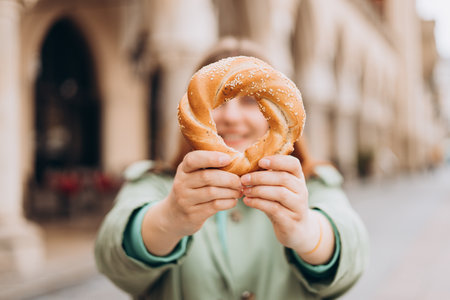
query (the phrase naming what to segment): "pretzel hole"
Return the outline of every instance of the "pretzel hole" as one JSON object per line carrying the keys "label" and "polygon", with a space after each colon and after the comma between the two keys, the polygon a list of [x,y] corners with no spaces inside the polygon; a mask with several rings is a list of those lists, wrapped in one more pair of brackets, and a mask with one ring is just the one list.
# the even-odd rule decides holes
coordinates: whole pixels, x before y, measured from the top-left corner
{"label": "pretzel hole", "polygon": [[269,129],[269,125],[265,117],[261,111],[257,100],[251,96],[241,96],[230,100],[223,104],[213,110],[212,114],[218,133],[224,140],[227,145],[237,151],[241,152],[245,152],[246,149],[254,144],[262,137],[266,134]]}

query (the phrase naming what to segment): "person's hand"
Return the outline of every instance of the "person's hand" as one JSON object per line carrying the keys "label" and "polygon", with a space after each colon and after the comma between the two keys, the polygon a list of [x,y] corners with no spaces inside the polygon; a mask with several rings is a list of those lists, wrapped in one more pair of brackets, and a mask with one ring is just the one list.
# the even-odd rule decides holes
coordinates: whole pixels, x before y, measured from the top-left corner
{"label": "person's hand", "polygon": [[207,219],[219,211],[229,209],[235,206],[242,193],[242,187],[239,175],[216,169],[225,166],[231,162],[230,156],[220,152],[208,151],[194,151],[187,154],[177,169],[172,188],[167,198],[151,207],[145,216],[142,231],[143,240],[148,250],[157,255],[164,255],[169,253],[182,237],[191,235],[198,231]]}
{"label": "person's hand", "polygon": [[272,222],[275,234],[281,244],[300,253],[307,252],[314,248],[317,243],[320,231],[319,224],[315,214],[308,206],[308,192],[300,163],[298,159],[289,155],[275,155],[263,158],[259,162],[259,166],[266,170],[246,174],[241,177],[241,181],[244,186],[244,203],[248,206],[258,209],[265,213]]}
{"label": "person's hand", "polygon": [[238,199],[241,195],[242,187],[239,176],[228,172],[212,168],[218,168],[223,167],[231,162],[231,157],[220,152],[206,151],[194,151],[187,154],[177,170],[171,192],[166,200],[170,208],[170,216],[171,222],[179,223],[179,228],[184,235],[189,235],[194,233],[199,230],[204,222],[211,216],[222,210],[226,210],[234,207],[237,203]]}

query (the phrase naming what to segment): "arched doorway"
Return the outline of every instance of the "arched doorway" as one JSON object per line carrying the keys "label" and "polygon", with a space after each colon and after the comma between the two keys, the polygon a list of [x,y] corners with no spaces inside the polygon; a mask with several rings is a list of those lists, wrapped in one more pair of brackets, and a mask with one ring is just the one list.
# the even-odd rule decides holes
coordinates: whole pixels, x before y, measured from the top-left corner
{"label": "arched doorway", "polygon": [[38,211],[31,209],[31,214],[48,214],[67,215],[70,209],[70,197],[74,194],[79,192],[85,179],[86,172],[81,170],[91,170],[92,175],[100,166],[100,123],[101,112],[96,83],[95,72],[89,49],[81,33],[73,22],[67,18],[63,18],[53,24],[43,41],[40,56],[40,63],[35,85],[35,124],[35,136],[34,177],[32,181],[34,188],[40,191],[47,190],[41,198],[39,192],[35,192],[30,204],[33,209],[56,194],[54,207],[48,205],[46,209]]}

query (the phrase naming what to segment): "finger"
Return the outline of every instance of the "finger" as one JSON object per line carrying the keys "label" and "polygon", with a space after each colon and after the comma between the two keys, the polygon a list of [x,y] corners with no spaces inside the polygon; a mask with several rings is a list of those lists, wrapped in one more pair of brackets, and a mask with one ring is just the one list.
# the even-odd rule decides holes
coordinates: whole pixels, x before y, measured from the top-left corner
{"label": "finger", "polygon": [[240,177],[235,174],[221,170],[213,169],[205,169],[195,172],[189,173],[189,182],[187,182],[187,185],[192,188],[198,188],[208,186],[214,186],[228,188],[237,190],[241,190],[242,188]]}
{"label": "finger", "polygon": [[278,202],[279,204],[292,211],[297,211],[301,208],[302,204],[301,200],[296,194],[289,190],[283,187],[275,186],[255,186],[251,187],[245,187],[243,191],[244,196],[252,198],[258,198],[274,202]]}
{"label": "finger", "polygon": [[188,153],[184,158],[182,164],[182,169],[185,173],[189,173],[199,169],[208,168],[218,168],[223,167],[227,165],[231,162],[231,157],[225,153],[214,151],[210,151],[199,150],[193,151]]}
{"label": "finger", "polygon": [[199,212],[199,213],[203,213],[209,216],[211,216],[220,211],[231,209],[237,205],[238,199],[232,198],[228,199],[217,199],[204,203],[199,204],[196,206]]}
{"label": "finger", "polygon": [[274,155],[272,156],[268,156],[261,159],[258,163],[259,166],[264,169],[268,169],[278,171],[285,171],[294,175],[299,178],[304,178],[300,162],[296,157],[289,155]]}
{"label": "finger", "polygon": [[283,171],[259,171],[246,174],[241,177],[241,181],[242,185],[247,186],[267,185],[268,186],[283,186],[295,193],[299,193],[305,184],[304,181],[299,180],[299,178],[290,173]]}
{"label": "finger", "polygon": [[213,200],[220,199],[237,199],[241,197],[241,191],[232,189],[210,186],[207,187],[204,187],[196,189],[191,189],[189,193],[189,199],[194,199],[195,203],[190,203],[193,205],[209,202]]}
{"label": "finger", "polygon": [[265,213],[272,221],[283,222],[288,218],[291,218],[293,213],[280,204],[280,203],[259,198],[245,197],[243,200],[246,205],[253,208],[257,209]]}

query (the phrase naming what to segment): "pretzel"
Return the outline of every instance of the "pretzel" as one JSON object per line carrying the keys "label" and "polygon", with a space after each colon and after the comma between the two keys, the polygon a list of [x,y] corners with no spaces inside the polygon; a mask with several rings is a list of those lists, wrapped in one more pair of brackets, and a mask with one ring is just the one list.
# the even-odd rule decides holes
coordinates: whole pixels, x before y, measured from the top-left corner
{"label": "pretzel", "polygon": [[[257,170],[259,160],[265,156],[277,154],[290,154],[293,150],[293,144],[301,135],[305,121],[305,113],[300,92],[292,81],[280,72],[275,70],[266,63],[253,57],[238,56],[224,59],[204,67],[194,74],[189,84],[187,91],[180,101],[178,108],[178,119],[181,131],[193,149],[202,150],[220,151],[232,156],[232,163],[221,169],[240,175]],[[236,150],[226,145],[223,139],[218,135],[211,111],[230,100],[242,96],[253,96],[258,103],[260,110],[268,122],[269,130],[243,153]]]}

